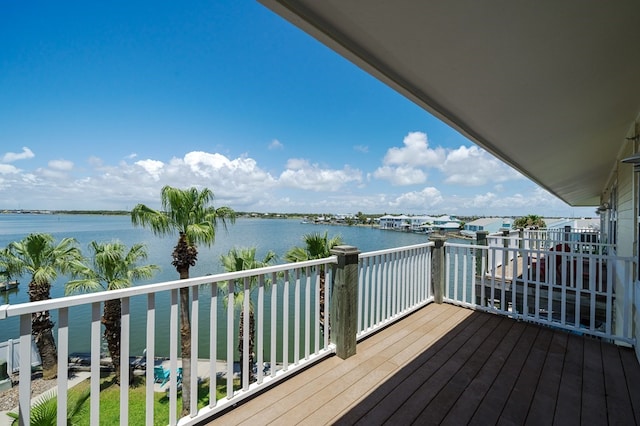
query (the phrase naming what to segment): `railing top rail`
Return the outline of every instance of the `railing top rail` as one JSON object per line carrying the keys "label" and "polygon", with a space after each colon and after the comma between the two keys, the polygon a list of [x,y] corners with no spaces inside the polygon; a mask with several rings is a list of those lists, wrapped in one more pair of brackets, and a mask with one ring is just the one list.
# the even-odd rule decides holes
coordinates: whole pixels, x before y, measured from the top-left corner
{"label": "railing top rail", "polygon": [[281,272],[293,269],[300,269],[333,263],[337,263],[337,256],[331,256],[326,258],[271,266],[256,269],[202,276],[181,280],[176,280],[138,286],[122,289],[70,296],[35,302],[30,302],[13,305],[8,304],[0,306],[0,319],[32,313],[105,301],[120,298],[137,296],[199,285],[226,281],[248,277]]}
{"label": "railing top rail", "polygon": [[489,245],[481,245],[471,244],[459,243],[445,242],[444,245],[446,247],[466,248],[483,249],[489,249]]}
{"label": "railing top rail", "polygon": [[436,244],[433,242],[429,242],[423,243],[413,245],[394,248],[380,250],[362,253],[358,256],[361,258],[366,258],[380,255],[389,254],[412,249],[416,249],[434,246]]}

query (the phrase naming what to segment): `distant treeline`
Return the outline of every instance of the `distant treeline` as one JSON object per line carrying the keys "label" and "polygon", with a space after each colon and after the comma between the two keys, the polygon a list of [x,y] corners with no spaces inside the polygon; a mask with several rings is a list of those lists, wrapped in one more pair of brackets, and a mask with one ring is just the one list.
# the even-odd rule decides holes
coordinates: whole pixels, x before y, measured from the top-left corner
{"label": "distant treeline", "polygon": [[86,215],[130,215],[130,211],[118,210],[56,210],[51,212],[54,214],[60,214],[81,215],[79,214]]}

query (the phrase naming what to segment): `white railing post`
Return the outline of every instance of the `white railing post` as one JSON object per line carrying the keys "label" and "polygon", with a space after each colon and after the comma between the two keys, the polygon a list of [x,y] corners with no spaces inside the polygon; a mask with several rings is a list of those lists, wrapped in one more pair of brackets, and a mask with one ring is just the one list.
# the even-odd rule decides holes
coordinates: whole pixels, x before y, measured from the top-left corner
{"label": "white railing post", "polygon": [[331,297],[331,313],[329,318],[331,329],[331,341],[336,344],[336,353],[338,357],[345,359],[356,354],[357,314],[358,264],[358,256],[360,252],[356,247],[341,245],[333,248],[330,253],[337,256],[338,260],[337,268],[333,277]]}
{"label": "white railing post", "polygon": [[32,331],[31,314],[25,314],[20,316],[20,344],[19,353],[20,357],[19,368],[19,423],[21,426],[25,424],[30,424],[30,405],[31,383],[31,333]]}

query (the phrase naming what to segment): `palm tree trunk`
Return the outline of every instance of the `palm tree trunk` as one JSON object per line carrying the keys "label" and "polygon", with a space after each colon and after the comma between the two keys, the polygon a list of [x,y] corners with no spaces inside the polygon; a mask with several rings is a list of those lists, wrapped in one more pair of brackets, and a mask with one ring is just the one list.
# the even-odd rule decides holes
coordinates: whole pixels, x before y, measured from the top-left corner
{"label": "palm tree trunk", "polygon": [[[255,363],[255,316],[253,310],[250,308],[249,321],[249,369],[248,373],[249,375],[249,382],[251,383],[257,380],[253,371],[253,367]],[[239,328],[239,341],[238,348],[240,355],[240,379],[241,383],[245,372],[243,368],[244,353],[243,349],[244,337],[244,330],[245,322],[243,309],[241,308]]]}
{"label": "palm tree trunk", "polygon": [[[191,396],[191,332],[192,334],[190,319],[190,292],[188,286],[179,290],[181,346],[181,351],[183,375],[182,386],[182,408],[181,415],[186,416],[190,414]],[[173,258],[172,264],[176,269],[181,279],[189,279],[189,267],[195,265],[197,258],[197,251],[196,247],[191,245],[187,242],[185,234],[181,233],[177,244],[172,254]]]}
{"label": "palm tree trunk", "polygon": [[114,369],[116,382],[120,384],[120,374],[121,354],[120,350],[121,336],[121,301],[118,299],[106,301],[104,307],[104,313],[102,318],[102,322],[105,326],[105,330],[104,335],[106,339],[108,348],[112,361],[112,365]]}
{"label": "palm tree trunk", "polygon": [[[319,311],[320,309],[319,318],[321,332],[324,332],[325,318],[325,306],[326,290],[325,281],[326,281],[324,269],[319,269],[319,283],[320,287],[319,292]],[[327,331],[330,332],[330,323]]]}
{"label": "palm tree trunk", "polygon": [[190,299],[189,288],[180,288],[180,320],[181,342],[181,351],[183,375],[182,388],[182,416],[189,415],[191,395],[190,393],[191,365],[191,340],[190,307]]}
{"label": "palm tree trunk", "polygon": [[[57,350],[55,341],[52,330],[54,325],[51,319],[49,311],[36,312],[32,314],[32,334],[41,359],[44,379],[53,379],[57,377]],[[31,302],[50,299],[50,284],[36,284],[33,280],[29,284],[28,292]]]}

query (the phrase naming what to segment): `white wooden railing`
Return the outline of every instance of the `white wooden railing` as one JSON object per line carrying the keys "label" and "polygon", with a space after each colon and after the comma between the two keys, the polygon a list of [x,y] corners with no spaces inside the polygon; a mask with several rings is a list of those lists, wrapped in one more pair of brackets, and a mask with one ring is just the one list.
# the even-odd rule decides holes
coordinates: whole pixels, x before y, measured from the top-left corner
{"label": "white wooden railing", "polygon": [[357,338],[361,339],[387,325],[407,315],[425,305],[433,300],[431,281],[431,249],[433,242],[410,246],[364,253],[359,255],[358,313]]}
{"label": "white wooden railing", "polygon": [[[130,335],[130,299],[137,296],[146,296],[146,366],[146,424],[154,424],[154,418],[154,366],[156,336],[160,333],[169,334],[169,371],[176,372],[178,367],[179,329],[179,289],[189,287],[191,291],[192,352],[191,357],[191,400],[190,415],[179,419],[180,408],[177,403],[178,385],[176,374],[171,374],[169,382],[169,416],[165,423],[183,425],[194,424],[215,413],[221,411],[258,391],[266,385],[285,378],[309,364],[333,353],[333,345],[329,344],[328,333],[322,333],[318,320],[319,315],[320,269],[326,273],[325,283],[328,291],[336,256],[324,259],[274,266],[253,270],[221,274],[141,286],[125,289],[54,299],[40,302],[0,306],[0,319],[18,316],[20,324],[20,356],[22,360],[31,360],[31,314],[45,310],[57,311],[58,321],[57,343],[58,355],[58,377],[67,377],[69,350],[69,308],[82,305],[91,305],[91,369],[90,424],[100,424],[100,355],[102,331],[101,318],[101,306],[107,300],[120,299],[122,303],[122,327],[121,360],[129,360],[129,340],[136,337]],[[226,293],[219,291],[224,283],[239,282],[244,296],[244,317],[248,319],[250,309],[254,310],[256,321],[256,382],[249,383],[249,374],[244,374],[240,389],[234,390],[233,367],[237,344],[237,325],[239,314],[235,308],[233,286],[224,286]],[[197,408],[198,382],[197,372],[199,336],[197,332],[201,321],[209,322],[209,376],[199,379],[209,379],[209,405],[201,409]],[[30,410],[31,368],[22,368],[19,374],[19,413],[23,424],[29,424]],[[170,293],[169,312],[169,329],[156,329],[156,316],[158,295]],[[226,377],[226,398],[216,401],[216,358],[227,360]],[[57,394],[58,406],[58,424],[66,424],[67,380],[58,380]],[[127,424],[129,417],[129,386],[120,386],[120,424]],[[248,327],[244,327],[243,372],[249,372],[249,348]],[[219,338],[217,329],[226,329],[226,353],[215,353]],[[121,383],[129,383],[129,364],[123,361],[120,372]],[[262,371],[266,353],[271,364],[268,376]],[[210,307],[206,313],[200,306],[200,300],[210,298]],[[227,297],[226,312],[218,312],[221,297]],[[327,292],[325,311],[328,319],[330,298]]]}
{"label": "white wooden railing", "polygon": [[[179,418],[177,377],[172,373],[169,383],[169,424],[188,425],[198,423],[335,352],[335,346],[329,342],[331,287],[338,261],[337,255],[325,259],[160,283],[107,292],[61,298],[42,302],[0,306],[0,319],[18,316],[20,324],[21,359],[30,359],[31,313],[44,310],[57,311],[58,377],[66,377],[69,364],[69,309],[80,305],[91,305],[91,375],[90,424],[100,423],[100,390],[101,308],[106,300],[122,300],[122,328],[121,359],[130,359],[131,298],[146,297],[146,366],[154,365],[156,336],[169,333],[169,370],[177,372],[179,340],[179,290],[188,286],[191,292],[192,368],[190,379],[192,400],[188,416]],[[632,342],[631,319],[634,296],[631,281],[632,260],[600,252],[552,251],[539,245],[533,248],[518,244],[483,246],[446,243],[442,249],[431,243],[359,254],[358,258],[357,325],[356,338],[360,339],[434,301],[432,273],[433,252],[445,250],[443,301],[604,338]],[[256,370],[254,383],[244,373],[242,383],[234,388],[233,361],[236,357],[239,314],[233,303],[238,290],[244,293],[244,318],[253,310],[256,320]],[[209,377],[197,377],[198,343],[202,337],[197,331],[205,322],[209,349]],[[29,419],[31,378],[30,369],[21,369],[19,411],[23,419]],[[146,424],[154,424],[153,368],[146,370]],[[66,422],[67,385],[65,380],[58,380],[58,423]],[[129,388],[120,387],[120,424],[126,424],[129,417]],[[198,379],[209,379],[209,405],[197,408]],[[168,303],[169,329],[156,329],[157,312],[163,303]],[[325,322],[322,330],[319,322],[321,270],[325,275]],[[242,372],[250,371],[248,327],[244,327]],[[219,373],[226,376],[226,397],[216,401],[216,379]],[[129,381],[129,364],[123,363],[120,373],[122,384]],[[217,359],[227,360],[226,371],[217,371]],[[222,354],[216,351],[220,340],[224,341]],[[227,283],[236,283],[236,294],[232,291]],[[265,362],[272,364],[270,370],[262,370]],[[222,298],[228,298],[228,304],[221,303]],[[221,338],[221,329],[227,337]]]}
{"label": "white wooden railing", "polygon": [[[485,246],[445,243],[446,265],[444,300],[451,303],[510,316],[514,318],[529,321],[613,340],[634,343],[632,332],[632,309],[634,298],[634,288],[632,277],[633,259],[604,254],[594,254],[576,251],[534,250],[515,247]],[[510,260],[497,266],[498,259]]]}
{"label": "white wooden railing", "polygon": [[[20,365],[20,339],[11,339],[0,343],[0,359],[6,360],[7,364],[7,370],[9,374],[19,371]],[[31,352],[30,363],[31,367],[39,366],[41,362],[39,354],[35,343],[32,338],[31,343]]]}

